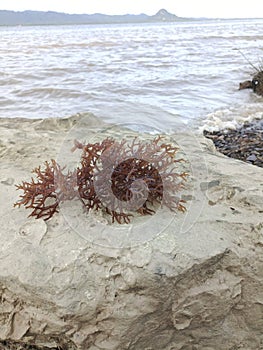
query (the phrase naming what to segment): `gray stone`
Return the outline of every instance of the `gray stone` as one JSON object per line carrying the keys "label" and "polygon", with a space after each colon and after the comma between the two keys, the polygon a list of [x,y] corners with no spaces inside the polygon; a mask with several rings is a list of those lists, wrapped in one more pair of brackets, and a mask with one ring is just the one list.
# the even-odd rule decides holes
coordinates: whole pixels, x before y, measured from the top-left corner
{"label": "gray stone", "polygon": [[257,158],[255,154],[252,154],[245,159],[248,161],[253,161],[257,160]]}
{"label": "gray stone", "polygon": [[[54,347],[71,350],[200,350],[261,349],[263,342],[263,264],[262,169],[231,159],[219,156],[210,145],[211,141],[201,137],[180,134],[173,136],[187,158],[190,174],[185,193],[187,212],[174,214],[165,209],[160,209],[160,214],[136,219],[129,225],[111,225],[97,214],[81,212],[75,203],[69,203],[48,222],[27,218],[29,212],[23,208],[12,208],[19,194],[14,187],[0,182],[1,199],[0,250],[0,340],[36,345],[43,349]],[[30,121],[16,119],[0,121],[0,131],[6,148],[0,159],[1,175],[3,179],[15,178],[15,184],[31,178],[30,170],[50,158],[67,159],[67,149],[78,132],[75,125],[79,125],[82,140],[100,133],[104,137],[109,135],[134,136],[132,132],[104,126],[92,116],[87,115],[61,120]],[[11,139],[19,127],[22,136],[16,135],[15,142],[26,157],[16,153],[15,146],[5,141],[5,132]],[[230,207],[239,212],[234,216]],[[88,125],[85,135],[82,125]],[[38,153],[46,146],[46,152]]]}

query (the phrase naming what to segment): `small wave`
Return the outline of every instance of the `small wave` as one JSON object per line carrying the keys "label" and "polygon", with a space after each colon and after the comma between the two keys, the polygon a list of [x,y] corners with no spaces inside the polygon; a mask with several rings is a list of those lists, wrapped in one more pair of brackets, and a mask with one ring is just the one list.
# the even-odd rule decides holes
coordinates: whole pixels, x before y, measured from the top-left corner
{"label": "small wave", "polygon": [[12,85],[16,85],[22,82],[21,81],[21,80],[17,78],[13,77],[2,77],[4,78],[0,78],[0,86],[4,86],[3,87]]}
{"label": "small wave", "polygon": [[64,98],[75,98],[80,96],[80,92],[79,91],[75,91],[71,89],[61,88],[56,88],[45,87],[41,88],[35,88],[25,89],[21,91],[14,91],[13,93],[17,95],[19,97],[26,97],[45,98],[49,97]]}
{"label": "small wave", "polygon": [[75,43],[73,42],[65,43],[67,42],[58,43],[54,43],[38,45],[37,48],[40,49],[51,49],[76,48],[80,48],[99,47],[104,47],[102,48],[108,47],[112,47],[118,45],[118,43],[113,41],[90,41],[85,42],[79,42]]}
{"label": "small wave", "polygon": [[236,40],[234,41],[241,40],[252,41],[263,40],[263,35],[252,35],[254,36],[248,35],[232,35],[231,33],[227,35],[207,35],[201,38],[204,40],[208,40],[209,41],[214,39],[217,40],[223,40],[221,41],[228,40]]}

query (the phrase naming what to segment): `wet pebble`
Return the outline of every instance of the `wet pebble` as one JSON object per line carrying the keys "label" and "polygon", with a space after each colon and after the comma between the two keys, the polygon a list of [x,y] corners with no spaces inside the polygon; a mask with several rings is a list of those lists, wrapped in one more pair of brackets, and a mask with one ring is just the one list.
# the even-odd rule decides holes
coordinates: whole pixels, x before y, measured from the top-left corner
{"label": "wet pebble", "polygon": [[257,160],[257,158],[255,154],[253,154],[249,156],[245,159],[248,161],[252,161],[253,162]]}
{"label": "wet pebble", "polygon": [[235,130],[222,130],[214,132],[204,131],[204,136],[212,140],[217,150],[222,153],[230,157],[241,160],[260,167],[263,167],[263,119],[259,119],[261,120],[256,120],[249,123],[245,123],[241,126]]}

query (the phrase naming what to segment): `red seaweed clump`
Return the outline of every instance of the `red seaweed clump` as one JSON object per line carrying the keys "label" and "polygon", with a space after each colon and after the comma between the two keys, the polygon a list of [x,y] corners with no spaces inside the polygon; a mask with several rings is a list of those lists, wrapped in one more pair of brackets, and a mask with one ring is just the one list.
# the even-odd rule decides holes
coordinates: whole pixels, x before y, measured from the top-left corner
{"label": "red seaweed clump", "polygon": [[47,220],[59,211],[59,203],[76,198],[80,199],[86,209],[100,210],[112,216],[112,222],[129,223],[134,212],[143,215],[150,215],[154,214],[158,205],[164,205],[173,211],[185,211],[184,201],[178,196],[178,192],[183,188],[188,173],[182,172],[176,172],[175,164],[183,160],[174,158],[179,148],[163,142],[161,137],[157,137],[150,142],[146,143],[135,138],[130,144],[127,140],[116,141],[109,138],[97,143],[89,143],[84,145],[76,140],[73,150],[77,148],[82,149],[82,154],[79,167],[74,171],[63,175],[63,169],[53,159],[50,164],[46,161],[44,170],[39,167],[33,170],[36,175],[36,181],[33,177],[30,182],[24,182],[16,188],[25,192],[15,206],[23,205],[27,208],[33,209],[30,216]]}
{"label": "red seaweed clump", "polygon": [[45,161],[45,169],[43,169],[39,166],[32,171],[36,176],[36,180],[32,177],[30,182],[23,181],[22,184],[16,186],[18,190],[23,190],[24,194],[20,196],[22,198],[13,205],[19,207],[23,204],[26,208],[33,209],[29,216],[33,216],[37,218],[44,218],[44,220],[50,219],[55,213],[59,211],[59,203],[63,201],[72,199],[76,197],[76,193],[74,189],[75,176],[71,173],[64,175],[61,168],[54,159],[50,163]]}

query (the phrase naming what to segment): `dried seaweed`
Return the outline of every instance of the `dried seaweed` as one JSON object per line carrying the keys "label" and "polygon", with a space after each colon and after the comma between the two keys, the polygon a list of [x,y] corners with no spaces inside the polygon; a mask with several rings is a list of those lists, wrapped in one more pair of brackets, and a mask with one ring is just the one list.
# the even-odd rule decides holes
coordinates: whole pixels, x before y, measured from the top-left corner
{"label": "dried seaweed", "polygon": [[258,66],[253,65],[251,62],[245,54],[239,50],[238,50],[241,54],[246,60],[253,69],[253,76],[252,80],[247,80],[239,84],[239,90],[246,89],[252,89],[254,90],[252,91],[261,96],[263,96],[263,61],[262,57],[259,61]]}
{"label": "dried seaweed", "polygon": [[24,182],[16,188],[25,191],[20,200],[14,205],[34,209],[29,216],[42,217],[47,220],[59,211],[59,203],[67,200],[71,200],[78,197],[82,202],[86,209],[101,210],[112,217],[112,222],[129,223],[134,211],[141,215],[150,215],[154,214],[158,205],[164,205],[173,211],[177,210],[185,212],[184,201],[178,197],[178,193],[183,187],[187,176],[185,172],[180,173],[176,172],[175,164],[183,160],[174,158],[179,148],[163,142],[161,137],[157,137],[150,142],[146,143],[135,138],[130,143],[126,140],[117,141],[108,138],[100,142],[83,144],[75,140],[73,151],[77,148],[82,149],[80,165],[74,172],[69,172],[65,175],[62,168],[53,159],[50,164],[46,161],[44,171],[39,167],[34,170],[37,180],[31,179],[31,182]]}
{"label": "dried seaweed", "polygon": [[252,88],[254,92],[261,96],[263,96],[263,72],[262,70],[253,76],[252,83]]}

